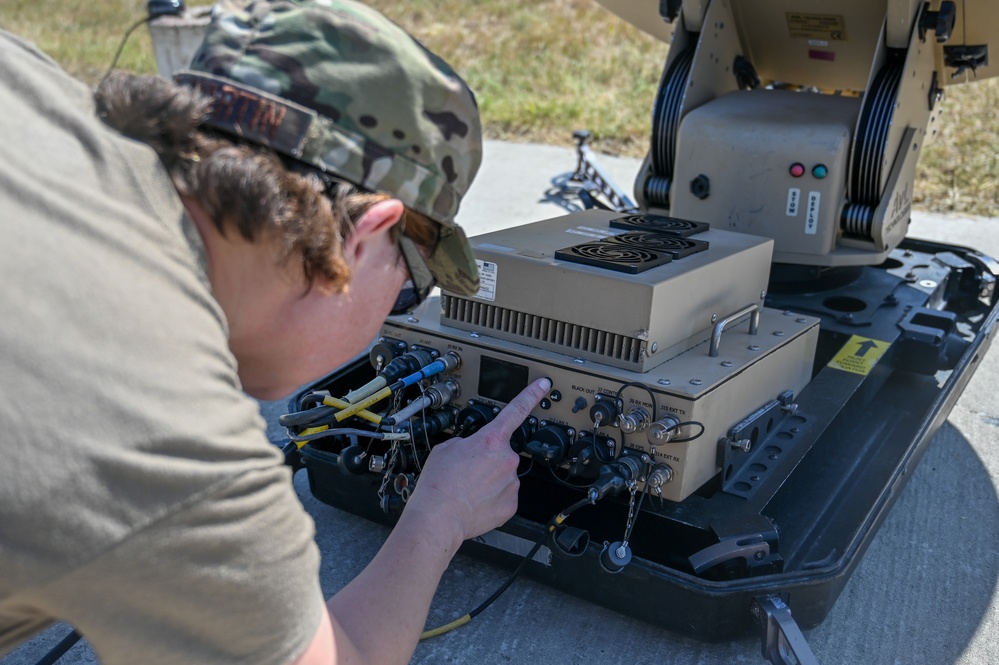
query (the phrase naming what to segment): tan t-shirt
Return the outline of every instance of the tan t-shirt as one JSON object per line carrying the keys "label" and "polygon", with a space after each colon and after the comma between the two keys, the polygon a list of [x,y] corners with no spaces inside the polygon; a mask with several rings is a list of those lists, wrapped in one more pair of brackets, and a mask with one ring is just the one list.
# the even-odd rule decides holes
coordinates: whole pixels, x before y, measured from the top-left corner
{"label": "tan t-shirt", "polygon": [[95,116],[90,91],[30,46],[0,31],[0,511],[0,655],[55,620],[69,621],[89,640],[103,664],[283,663],[302,651],[316,631],[323,608],[312,522],[301,508],[278,450],[266,440],[257,404],[241,392],[223,314],[212,297],[206,276],[204,251],[153,151],[106,128]]}

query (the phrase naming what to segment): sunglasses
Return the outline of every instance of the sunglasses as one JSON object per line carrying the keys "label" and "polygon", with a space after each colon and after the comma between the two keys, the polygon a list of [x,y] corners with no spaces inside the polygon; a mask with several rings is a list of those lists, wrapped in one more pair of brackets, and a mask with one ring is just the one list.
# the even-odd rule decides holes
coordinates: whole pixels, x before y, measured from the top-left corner
{"label": "sunglasses", "polygon": [[[409,277],[400,292],[390,314],[394,316],[410,312],[424,302],[435,285],[435,279],[428,266],[423,253],[415,241],[405,234],[405,218],[398,228],[397,240]],[[324,172],[306,165],[299,161],[281,156],[282,160],[287,168],[296,172],[311,174],[322,182],[326,196],[332,201],[336,201],[338,197],[338,186],[342,184]],[[440,240],[440,229],[435,227],[436,235],[427,247],[428,254],[432,254]]]}
{"label": "sunglasses", "polygon": [[412,311],[428,297],[435,283],[435,279],[428,266],[425,257],[415,242],[404,234],[399,234],[398,242],[403,260],[406,266],[409,278],[403,286],[391,311],[390,315],[401,315]]}

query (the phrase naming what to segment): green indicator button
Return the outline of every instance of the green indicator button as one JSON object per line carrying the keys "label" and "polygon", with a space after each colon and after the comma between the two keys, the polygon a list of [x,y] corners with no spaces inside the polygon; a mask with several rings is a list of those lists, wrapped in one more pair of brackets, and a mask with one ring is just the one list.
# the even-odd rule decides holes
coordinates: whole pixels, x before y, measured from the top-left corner
{"label": "green indicator button", "polygon": [[815,178],[820,179],[824,179],[828,174],[828,169],[824,164],[820,164],[813,167],[812,174]]}

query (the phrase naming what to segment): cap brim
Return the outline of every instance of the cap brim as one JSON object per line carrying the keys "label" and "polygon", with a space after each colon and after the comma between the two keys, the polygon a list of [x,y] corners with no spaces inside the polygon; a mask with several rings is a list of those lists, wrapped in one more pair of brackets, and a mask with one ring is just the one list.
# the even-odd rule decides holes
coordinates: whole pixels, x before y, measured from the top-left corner
{"label": "cap brim", "polygon": [[432,255],[427,258],[427,264],[441,289],[455,294],[469,296],[475,295],[479,289],[479,274],[473,253],[464,231],[458,225],[442,225],[440,241]]}

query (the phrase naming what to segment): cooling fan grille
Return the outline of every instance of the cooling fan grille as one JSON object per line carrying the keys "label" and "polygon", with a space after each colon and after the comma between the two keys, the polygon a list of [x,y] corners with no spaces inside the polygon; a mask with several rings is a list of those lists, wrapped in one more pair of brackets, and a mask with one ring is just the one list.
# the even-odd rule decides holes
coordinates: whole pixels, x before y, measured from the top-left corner
{"label": "cooling fan grille", "polygon": [[637,274],[672,261],[672,255],[646,248],[601,240],[585,243],[556,251],[555,258],[561,260],[632,274]]}
{"label": "cooling fan grille", "polygon": [[680,237],[688,237],[707,230],[710,226],[706,223],[647,213],[640,213],[610,220],[609,224],[611,228],[640,231],[652,231]]}
{"label": "cooling fan grille", "polygon": [[687,238],[677,237],[655,232],[630,232],[611,238],[607,238],[607,242],[645,249],[669,254],[672,259],[677,260],[708,249],[708,242]]}
{"label": "cooling fan grille", "polygon": [[611,220],[609,226],[629,231],[622,234],[584,243],[556,251],[554,259],[633,274],[637,274],[708,249],[709,242],[681,236],[681,234],[692,235],[708,229],[706,224],[651,214],[637,214]]}

